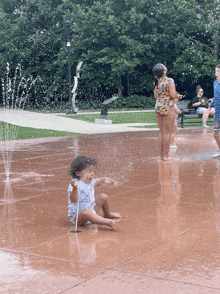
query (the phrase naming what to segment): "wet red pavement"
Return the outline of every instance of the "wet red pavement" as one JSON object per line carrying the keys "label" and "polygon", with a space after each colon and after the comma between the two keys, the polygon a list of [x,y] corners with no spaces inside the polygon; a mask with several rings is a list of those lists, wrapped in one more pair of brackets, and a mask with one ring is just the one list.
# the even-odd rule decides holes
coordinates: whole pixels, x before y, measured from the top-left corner
{"label": "wet red pavement", "polygon": [[[0,206],[0,257],[1,261],[0,274],[0,293],[72,293],[139,294],[220,293],[220,159],[211,159],[211,153],[218,149],[212,137],[212,129],[195,129],[181,130],[177,138],[178,149],[170,152],[173,161],[163,162],[158,160],[157,139],[158,131],[94,135],[88,135],[60,138],[53,138],[41,140],[17,141],[15,145],[10,180],[5,182],[4,167],[1,161],[0,187],[1,191]],[[101,186],[96,191],[108,193],[112,211],[118,212],[123,216],[115,232],[106,227],[93,225],[80,227],[80,233],[73,235],[74,226],[70,224],[68,219],[67,188],[71,178],[67,173],[72,159],[78,155],[86,155],[100,159],[97,176],[108,176],[120,182],[117,186]]]}

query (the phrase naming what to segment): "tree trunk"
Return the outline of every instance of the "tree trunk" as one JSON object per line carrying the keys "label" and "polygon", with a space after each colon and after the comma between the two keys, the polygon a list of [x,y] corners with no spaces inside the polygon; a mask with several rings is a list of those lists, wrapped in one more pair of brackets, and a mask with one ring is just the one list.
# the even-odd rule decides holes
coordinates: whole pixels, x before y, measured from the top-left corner
{"label": "tree trunk", "polygon": [[127,71],[127,94],[129,97],[130,93],[130,81],[129,74]]}
{"label": "tree trunk", "polygon": [[122,83],[121,76],[119,76],[118,79],[118,96],[121,97],[122,97]]}
{"label": "tree trunk", "polygon": [[219,49],[219,44],[216,43],[214,46],[213,53],[213,55],[216,61],[218,61],[219,57],[218,53]]}

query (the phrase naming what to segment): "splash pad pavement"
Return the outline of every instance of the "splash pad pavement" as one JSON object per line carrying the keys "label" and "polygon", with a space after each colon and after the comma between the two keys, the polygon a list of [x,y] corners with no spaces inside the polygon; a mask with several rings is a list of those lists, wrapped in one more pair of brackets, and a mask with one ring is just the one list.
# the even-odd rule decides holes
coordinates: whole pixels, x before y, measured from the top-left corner
{"label": "splash pad pavement", "polygon": [[[16,141],[11,167],[10,178],[5,180],[4,164],[0,161],[0,187],[1,191],[0,206],[0,255],[1,259],[0,278],[0,293],[107,293],[169,294],[188,293],[220,293],[220,170],[220,159],[211,159],[211,155],[217,148],[212,136],[212,129],[181,129],[176,141],[179,148],[170,152],[173,161],[163,162],[158,160],[157,139],[158,131],[151,131],[89,135]],[[115,232],[106,227],[93,225],[80,227],[80,233],[73,235],[74,226],[70,224],[68,217],[67,188],[71,178],[67,173],[72,159],[78,155],[86,155],[100,159],[96,177],[107,176],[119,181],[117,186],[100,186],[95,192],[104,192],[108,194],[112,211],[119,212],[122,216]]]}

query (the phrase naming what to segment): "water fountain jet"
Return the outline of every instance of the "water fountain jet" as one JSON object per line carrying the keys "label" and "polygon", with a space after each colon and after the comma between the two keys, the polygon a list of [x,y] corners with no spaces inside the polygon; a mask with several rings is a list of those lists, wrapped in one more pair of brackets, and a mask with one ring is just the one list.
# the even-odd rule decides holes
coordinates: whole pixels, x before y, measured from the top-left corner
{"label": "water fountain jet", "polygon": [[[13,110],[17,108],[17,105],[20,109],[23,101],[23,108],[29,96],[30,92],[32,88],[35,84],[38,79],[41,80],[38,75],[35,79],[31,76],[24,78],[21,73],[21,66],[22,65],[18,64],[15,70],[14,75],[11,74],[10,65],[11,64],[7,63],[5,77],[1,78],[3,103],[4,111],[9,109]],[[5,172],[6,178],[10,178],[10,171],[12,159],[14,151],[14,142],[16,139],[18,130],[17,126],[6,123],[6,126],[1,126],[0,131],[1,150],[0,151],[2,155],[3,161],[5,168]]]}
{"label": "water fountain jet", "polygon": [[17,66],[14,73],[13,77],[11,77],[10,63],[7,63],[6,68],[6,72],[5,77],[1,78],[2,88],[3,103],[3,107],[6,109],[14,109],[18,107],[21,108],[22,103],[23,101],[23,108],[29,97],[30,93],[31,90],[37,81],[38,80],[42,81],[40,77],[33,78],[33,76],[28,76],[30,77],[26,78],[22,76],[22,71],[21,66],[19,63]]}
{"label": "water fountain jet", "polygon": [[1,152],[4,165],[5,169],[5,174],[6,178],[9,178],[10,176],[10,170],[13,156],[14,150],[14,141],[16,140],[17,136],[18,129],[17,126],[6,123],[6,124],[1,126],[0,131]]}
{"label": "water fountain jet", "polygon": [[78,233],[82,231],[77,230],[78,226],[78,219],[79,205],[79,201],[78,199],[77,206],[76,220],[75,223],[75,230],[71,231],[71,233]]}

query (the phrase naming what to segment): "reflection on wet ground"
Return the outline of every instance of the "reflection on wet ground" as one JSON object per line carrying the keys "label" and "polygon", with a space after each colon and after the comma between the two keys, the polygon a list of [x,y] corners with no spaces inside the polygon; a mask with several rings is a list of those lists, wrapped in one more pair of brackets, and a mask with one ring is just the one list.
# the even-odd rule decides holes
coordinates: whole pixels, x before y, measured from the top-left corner
{"label": "reflection on wet ground", "polygon": [[[203,293],[220,293],[220,159],[211,159],[211,155],[217,148],[212,136],[212,129],[194,129],[181,130],[176,140],[179,148],[170,152],[173,161],[163,162],[158,160],[157,140],[158,132],[152,131],[128,133],[93,135],[18,141],[13,157],[10,180],[5,179],[3,162],[0,162],[0,187],[1,191],[0,204],[0,257],[1,261],[0,274],[0,293],[120,293]],[[106,192],[109,196],[112,211],[118,212],[123,216],[115,232],[104,226],[89,225],[80,228],[81,233],[71,234],[74,226],[70,224],[67,214],[68,209],[66,192],[70,179],[67,173],[72,159],[78,155],[87,155],[99,159],[98,176],[105,175],[120,182],[117,186],[98,187],[97,192]]]}

